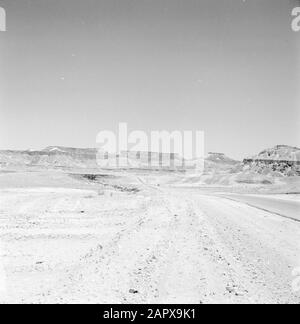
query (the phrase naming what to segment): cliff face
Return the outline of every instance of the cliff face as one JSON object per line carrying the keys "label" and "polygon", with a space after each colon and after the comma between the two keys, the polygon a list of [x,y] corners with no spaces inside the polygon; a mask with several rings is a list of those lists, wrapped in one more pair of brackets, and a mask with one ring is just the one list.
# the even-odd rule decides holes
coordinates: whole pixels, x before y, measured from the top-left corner
{"label": "cliff face", "polygon": [[295,176],[300,175],[300,150],[299,148],[283,145],[279,145],[269,149],[263,151],[254,157],[250,158],[244,160],[244,170],[250,170],[259,174],[270,174],[280,176]]}
{"label": "cliff face", "polygon": [[296,147],[293,147],[285,145],[278,145],[273,148],[270,148],[265,150],[261,152],[257,155],[253,157],[252,158],[252,159],[271,160],[275,160],[296,161],[300,161],[300,149]]}
{"label": "cliff face", "polygon": [[265,150],[253,157],[246,159],[242,162],[236,161],[228,157],[222,153],[209,153],[205,160],[205,169],[203,174],[194,177],[186,180],[185,182],[203,185],[224,186],[264,186],[262,187],[284,183],[293,183],[295,180],[295,185],[292,189],[292,193],[299,190],[299,179],[300,174],[299,169],[299,153],[300,149],[293,147],[280,145],[273,148]]}

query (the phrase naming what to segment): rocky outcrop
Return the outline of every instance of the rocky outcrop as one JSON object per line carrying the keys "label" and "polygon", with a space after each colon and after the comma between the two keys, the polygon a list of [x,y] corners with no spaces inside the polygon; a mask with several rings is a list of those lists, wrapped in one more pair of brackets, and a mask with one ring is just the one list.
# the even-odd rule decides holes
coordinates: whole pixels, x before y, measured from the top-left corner
{"label": "rocky outcrop", "polygon": [[244,159],[243,163],[244,165],[244,170],[250,170],[259,174],[271,174],[274,176],[295,176],[300,175],[300,149],[298,148],[285,145],[278,145],[273,148],[267,149],[261,152],[257,155],[251,158]]}
{"label": "rocky outcrop", "polygon": [[279,174],[277,175],[289,176],[293,176],[300,175],[300,161],[279,160],[263,159],[246,159],[243,162],[246,170],[247,169],[251,169],[251,170],[261,174],[267,174],[273,172],[275,176],[277,172]]}

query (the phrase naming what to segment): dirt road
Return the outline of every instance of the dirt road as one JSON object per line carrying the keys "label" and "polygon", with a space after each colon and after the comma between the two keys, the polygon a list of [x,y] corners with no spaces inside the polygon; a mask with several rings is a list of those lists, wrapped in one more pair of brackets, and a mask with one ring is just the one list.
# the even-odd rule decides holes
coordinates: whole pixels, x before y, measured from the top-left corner
{"label": "dirt road", "polygon": [[194,190],[150,189],[140,194],[115,194],[99,196],[94,192],[66,189],[7,190],[0,193],[0,237],[2,244],[2,260],[5,264],[6,292],[2,294],[1,302],[50,303],[208,303],[300,303],[300,292],[292,291],[292,271],[300,266],[300,224],[290,219],[286,219],[243,203],[212,195],[201,195]]}

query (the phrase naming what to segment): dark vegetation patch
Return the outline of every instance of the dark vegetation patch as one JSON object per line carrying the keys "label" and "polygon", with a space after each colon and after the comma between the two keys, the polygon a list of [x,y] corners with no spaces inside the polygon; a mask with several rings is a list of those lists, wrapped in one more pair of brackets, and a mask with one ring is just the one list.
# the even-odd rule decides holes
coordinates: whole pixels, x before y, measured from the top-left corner
{"label": "dark vegetation patch", "polygon": [[272,182],[268,180],[248,180],[244,179],[246,180],[238,180],[235,182],[242,184],[259,184],[268,185],[272,185]]}
{"label": "dark vegetation patch", "polygon": [[98,182],[104,179],[116,179],[117,177],[112,175],[106,174],[68,174],[72,177],[78,180],[86,180],[94,182]]}
{"label": "dark vegetation patch", "polygon": [[96,181],[104,179],[115,179],[116,177],[111,175],[103,174],[84,174],[79,176],[84,177],[82,178],[86,179],[90,181]]}
{"label": "dark vegetation patch", "polygon": [[138,188],[134,187],[129,187],[117,185],[112,185],[113,188],[119,191],[123,192],[134,193],[138,193],[140,190]]}
{"label": "dark vegetation patch", "polygon": [[137,193],[140,191],[137,187],[124,185],[116,184],[108,180],[116,180],[119,178],[113,175],[103,174],[71,174],[69,175],[78,180],[87,180],[90,182],[96,183],[105,187],[114,189],[122,192],[133,193]]}

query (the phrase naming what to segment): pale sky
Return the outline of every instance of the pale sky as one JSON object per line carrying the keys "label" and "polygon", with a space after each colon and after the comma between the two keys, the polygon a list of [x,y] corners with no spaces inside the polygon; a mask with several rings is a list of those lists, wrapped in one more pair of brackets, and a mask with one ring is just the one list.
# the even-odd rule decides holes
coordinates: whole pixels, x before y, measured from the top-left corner
{"label": "pale sky", "polygon": [[2,0],[0,6],[6,9],[7,17],[7,32],[0,32],[0,149],[38,149],[52,145],[83,147],[95,147],[97,133],[102,130],[115,130],[119,122],[127,122],[131,130],[204,130],[206,137],[206,151],[223,152],[235,158],[242,158],[278,144],[300,146],[300,34],[291,30],[291,10],[300,4],[299,0]]}

